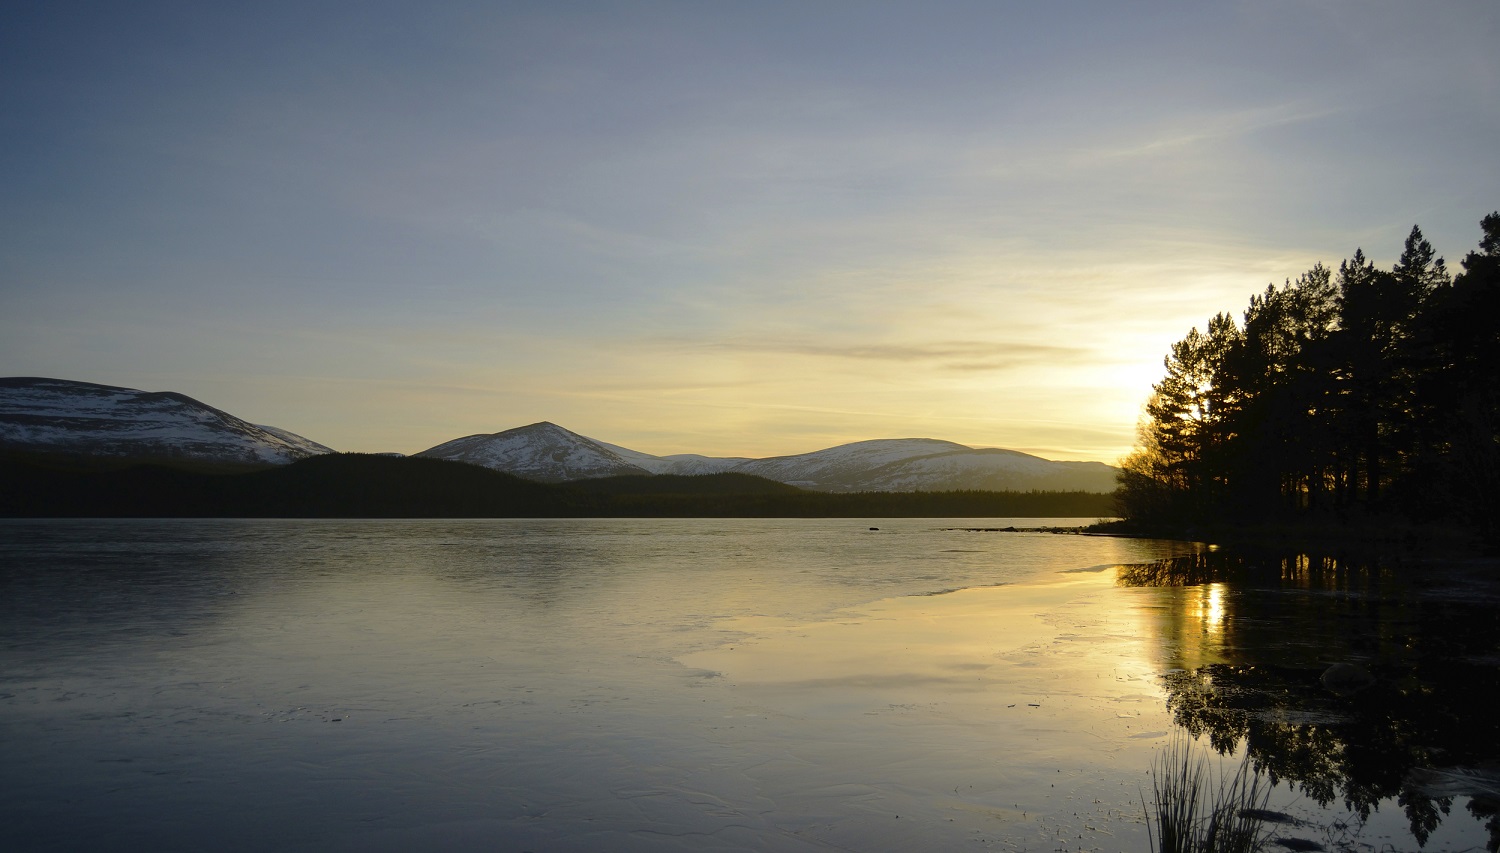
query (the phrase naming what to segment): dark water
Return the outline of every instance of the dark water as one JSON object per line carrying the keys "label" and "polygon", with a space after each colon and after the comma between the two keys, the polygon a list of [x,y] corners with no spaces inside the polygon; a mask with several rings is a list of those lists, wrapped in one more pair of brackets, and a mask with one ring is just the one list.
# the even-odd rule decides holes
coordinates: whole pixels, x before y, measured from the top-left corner
{"label": "dark water", "polygon": [[1312,557],[1302,554],[1204,552],[1126,568],[1118,576],[1122,586],[1169,589],[1169,596],[1157,604],[1163,633],[1177,639],[1182,652],[1163,678],[1173,721],[1223,754],[1247,754],[1254,767],[1322,806],[1343,808],[1350,816],[1330,838],[1357,848],[1360,829],[1380,810],[1400,809],[1415,846],[1425,845],[1445,822],[1483,822],[1486,850],[1500,850],[1500,584],[1493,565],[1467,565],[1356,554]]}
{"label": "dark water", "polygon": [[[1151,756],[1175,724],[1277,775],[1288,811],[1324,823],[1287,829],[1336,849],[1416,849],[1408,824],[1430,833],[1427,849],[1480,849],[1490,840],[1486,769],[1495,759],[1495,603],[1488,589],[1438,579],[1416,588],[1391,566],[1224,561],[1179,543],[952,530],[964,521],[900,520],[232,521],[0,521],[0,847],[22,850],[687,850],[1146,849],[1138,792]],[[1341,660],[1361,665],[1372,681],[1347,695],[1322,687],[1321,672]]]}

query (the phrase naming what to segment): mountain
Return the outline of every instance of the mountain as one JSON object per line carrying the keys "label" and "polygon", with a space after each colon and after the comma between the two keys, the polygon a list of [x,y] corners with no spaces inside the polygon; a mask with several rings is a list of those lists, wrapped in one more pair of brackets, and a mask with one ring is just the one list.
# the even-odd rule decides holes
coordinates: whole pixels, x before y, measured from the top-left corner
{"label": "mountain", "polygon": [[659,457],[582,436],[550,422],[541,422],[492,434],[476,434],[453,440],[420,452],[416,456],[468,462],[541,482],[560,482],[616,476],[658,474],[692,475],[722,473],[747,460],[736,458],[719,458],[688,454]]}
{"label": "mountain", "polygon": [[613,452],[628,462],[652,474],[693,476],[728,472],[742,463],[754,461],[745,457],[710,457],[697,454],[678,454],[659,457],[599,441],[589,439]]}
{"label": "mountain", "polygon": [[286,464],[301,458],[334,452],[329,448],[279,428],[255,425],[181,394],[170,392],[157,393],[91,383],[35,377],[0,378],[0,449],[33,453],[58,453],[83,456],[151,459],[174,459],[237,464]]}
{"label": "mountain", "polygon": [[733,470],[820,491],[928,491],[945,490],[1113,492],[1117,469],[1099,462],[1057,462],[1011,450],[972,448],[951,442],[931,439],[889,439],[862,441],[805,454],[756,460],[737,466]]}
{"label": "mountain", "polygon": [[[337,452],[330,448],[284,429],[268,425],[260,424],[255,426],[268,433],[275,438],[282,440],[290,446],[304,451],[301,457],[327,454]],[[380,455],[402,455],[400,454],[376,454]]]}
{"label": "mountain", "polygon": [[555,424],[544,422],[492,434],[478,434],[454,440],[416,454],[480,465],[542,482],[562,482],[605,477],[654,475],[746,474],[808,489],[831,492],[984,490],[989,491],[1081,491],[1106,493],[1114,491],[1117,469],[1098,462],[1056,462],[1011,450],[974,448],[936,439],[893,439],[862,441],[805,454],[761,459],[711,457],[689,454],[658,457],[576,434]]}
{"label": "mountain", "polygon": [[970,451],[968,447],[953,442],[931,439],[887,439],[861,441],[804,454],[768,458],[748,461],[736,470],[812,489],[842,491],[859,490],[852,485],[867,479],[871,472],[914,459],[941,454]]}
{"label": "mountain", "polygon": [[704,475],[730,472],[736,470],[740,464],[755,460],[745,457],[709,457],[696,454],[675,454],[658,458],[669,465],[657,473],[689,476]]}
{"label": "mountain", "polygon": [[414,456],[464,462],[497,470],[540,482],[556,482],[614,476],[658,473],[636,464],[628,457],[656,459],[647,455],[615,447],[577,434],[549,422],[542,422],[491,434],[476,434],[452,440],[421,452]]}

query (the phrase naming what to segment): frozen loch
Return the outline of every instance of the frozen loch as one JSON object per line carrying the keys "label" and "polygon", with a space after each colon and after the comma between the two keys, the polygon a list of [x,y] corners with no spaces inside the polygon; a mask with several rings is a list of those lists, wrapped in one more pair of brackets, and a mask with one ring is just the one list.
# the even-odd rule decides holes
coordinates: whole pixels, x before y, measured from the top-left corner
{"label": "frozen loch", "polygon": [[[965,530],[1032,524],[1037,520],[698,520],[506,521],[0,521],[0,808],[8,850],[182,850],[1146,850],[1140,795],[1152,757],[1184,718],[1170,706],[1172,676],[1235,660],[1236,592],[1118,583],[1118,568],[1193,556],[1187,543]],[[1457,797],[1425,849],[1481,848],[1489,837]],[[1310,826],[1339,817],[1283,781],[1276,807]],[[1358,831],[1412,845],[1405,815],[1393,804],[1365,818]]]}

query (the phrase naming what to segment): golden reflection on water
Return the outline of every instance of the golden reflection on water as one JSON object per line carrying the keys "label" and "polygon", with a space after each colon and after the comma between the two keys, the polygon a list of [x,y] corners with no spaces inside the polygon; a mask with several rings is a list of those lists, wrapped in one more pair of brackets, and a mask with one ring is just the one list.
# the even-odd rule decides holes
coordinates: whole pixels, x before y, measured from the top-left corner
{"label": "golden reflection on water", "polygon": [[1226,586],[1221,583],[1215,583],[1203,588],[1204,598],[1201,608],[1203,627],[1203,633],[1217,637],[1223,633],[1226,612],[1225,601]]}
{"label": "golden reflection on water", "polygon": [[1374,654],[1394,659],[1406,655],[1407,627],[1413,617],[1411,596],[1395,592],[1405,587],[1391,564],[1323,555],[1293,554],[1251,559],[1211,551],[1144,564],[1120,566],[1119,585],[1130,588],[1158,645],[1164,667],[1191,669],[1209,664],[1234,663],[1249,648],[1276,648],[1283,665],[1322,668],[1335,661]]}
{"label": "golden reflection on water", "polygon": [[1146,588],[1134,590],[1144,635],[1156,638],[1154,655],[1163,669],[1195,669],[1202,666],[1227,662],[1228,649],[1232,647],[1231,595],[1227,583],[1211,583],[1185,587]]}

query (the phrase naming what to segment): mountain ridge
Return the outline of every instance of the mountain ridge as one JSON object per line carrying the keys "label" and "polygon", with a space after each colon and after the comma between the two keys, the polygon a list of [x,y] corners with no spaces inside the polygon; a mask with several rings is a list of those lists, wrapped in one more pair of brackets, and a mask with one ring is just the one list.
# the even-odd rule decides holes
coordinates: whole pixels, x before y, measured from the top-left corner
{"label": "mountain ridge", "polygon": [[[1053,461],[1014,450],[972,447],[945,440],[926,438],[868,439],[806,453],[762,458],[714,457],[689,453],[658,456],[578,434],[547,420],[498,432],[467,435],[427,448],[414,456],[462,462],[548,484],[621,476],[744,474],[821,492],[990,491],[1075,491],[1112,493],[1118,469],[1098,462]],[[240,465],[284,465],[305,458],[334,452],[331,448],[281,428],[254,424],[177,392],[154,392],[92,383],[36,377],[0,377],[0,451],[46,453],[119,460],[179,460]]]}
{"label": "mountain ridge", "polygon": [[748,474],[816,491],[839,492],[882,491],[1082,491],[1105,493],[1114,491],[1117,468],[1096,462],[1051,461],[1018,451],[995,448],[974,448],[949,441],[925,438],[865,440],[802,454],[764,458],[714,457],[686,454],[659,457],[580,435],[547,420],[490,434],[473,434],[418,452],[416,456],[462,461],[545,482],[559,483],[603,477],[676,474],[733,473]]}

